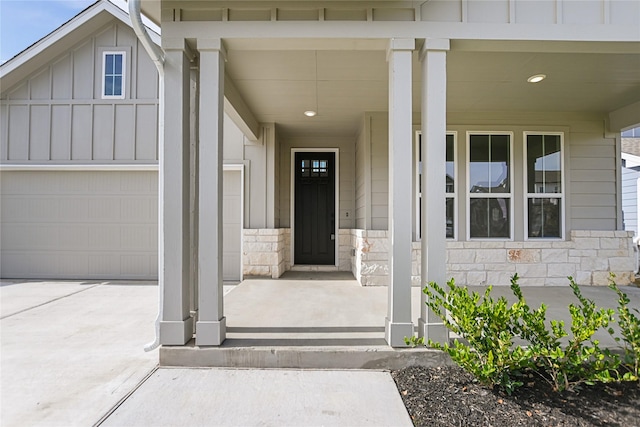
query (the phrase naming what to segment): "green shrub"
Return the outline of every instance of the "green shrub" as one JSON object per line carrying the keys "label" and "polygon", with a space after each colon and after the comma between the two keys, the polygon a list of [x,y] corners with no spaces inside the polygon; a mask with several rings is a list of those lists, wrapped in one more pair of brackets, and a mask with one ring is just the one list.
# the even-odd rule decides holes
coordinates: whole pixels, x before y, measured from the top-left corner
{"label": "green shrub", "polygon": [[[567,333],[563,322],[554,320],[547,322],[545,304],[533,311],[527,304],[518,283],[518,275],[513,275],[510,288],[518,301],[510,305],[504,297],[494,300],[490,295],[492,288],[488,288],[482,296],[476,292],[469,293],[468,288],[456,286],[452,278],[448,283],[448,292],[433,282],[424,289],[429,307],[451,331],[461,337],[451,344],[447,343],[442,344],[430,341],[427,345],[447,352],[452,360],[474,375],[482,383],[503,388],[508,394],[523,384],[524,376],[534,372],[560,392],[581,383],[591,384],[596,381],[606,382],[618,379],[619,358],[605,349],[601,349],[593,336],[597,330],[607,327],[613,320],[613,310],[597,308],[593,302],[583,297],[573,279],[569,278],[571,287],[579,303],[568,306],[571,316],[571,336]],[[629,313],[626,317],[630,336],[635,338],[636,346],[630,345],[629,352],[638,356],[638,320]],[[406,342],[413,345],[425,343],[420,338],[409,338]]]}
{"label": "green shrub", "polygon": [[[618,297],[617,320],[621,332],[622,338],[615,336],[614,338],[619,344],[622,340],[624,353],[622,361],[622,365],[628,370],[623,376],[623,380],[639,380],[640,338],[640,319],[634,315],[628,307],[629,299],[617,286],[614,280],[614,276],[612,273],[609,287],[615,291]],[[640,315],[638,308],[633,310]],[[613,336],[613,330],[609,331]]]}
{"label": "green shrub", "polygon": [[555,320],[549,322],[550,330],[547,328],[544,303],[538,310],[532,311],[526,304],[515,275],[512,279],[511,289],[523,305],[522,315],[514,329],[526,342],[534,356],[534,371],[542,378],[551,384],[555,390],[561,391],[582,383],[591,384],[595,382],[609,382],[617,379],[616,370],[619,364],[619,358],[607,349],[600,348],[599,343],[593,336],[597,331],[608,327],[613,320],[614,309],[598,309],[594,302],[583,297],[573,278],[569,277],[570,285],[579,303],[568,305],[571,316],[571,336],[566,332],[564,322]]}
{"label": "green shrub", "polygon": [[[452,332],[460,336],[461,340],[443,344],[430,341],[429,346],[447,352],[454,361],[475,376],[482,384],[501,386],[509,395],[516,388],[522,385],[522,372],[531,366],[532,356],[530,349],[515,345],[513,328],[522,308],[520,302],[510,305],[504,297],[495,300],[490,296],[491,288],[490,286],[482,296],[476,292],[469,293],[468,288],[456,286],[452,278],[448,283],[448,292],[433,282],[423,290],[428,297],[428,305]],[[412,339],[408,343],[421,344],[421,339]]]}

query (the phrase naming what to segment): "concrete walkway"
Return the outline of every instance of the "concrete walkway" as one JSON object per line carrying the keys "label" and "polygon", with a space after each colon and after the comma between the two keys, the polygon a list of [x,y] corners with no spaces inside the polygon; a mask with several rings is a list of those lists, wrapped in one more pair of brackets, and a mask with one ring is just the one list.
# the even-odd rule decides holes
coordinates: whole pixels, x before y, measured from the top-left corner
{"label": "concrete walkway", "polygon": [[[157,368],[158,350],[146,354],[142,347],[153,339],[153,323],[157,307],[157,286],[153,283],[127,282],[79,282],[5,281],[0,285],[1,371],[0,426],[84,426],[97,425],[113,426],[250,425],[412,425],[388,372],[376,370],[303,370]],[[247,281],[232,290],[225,302],[229,320],[239,341],[265,327],[263,340],[284,339],[326,339],[331,336],[340,341],[357,339],[342,326],[360,328],[365,340],[379,341],[380,325],[384,319],[386,288],[364,290],[341,278],[333,281],[297,282],[298,289],[291,289],[286,297],[265,291],[296,285],[277,281]],[[568,287],[528,287],[523,289],[532,308],[544,300],[549,306],[548,317],[569,320],[567,305],[575,301]],[[608,288],[582,288],[585,297],[595,300],[599,306],[615,307],[615,296]],[[344,316],[355,307],[364,312],[350,325],[350,316],[336,318],[329,310],[336,309]],[[634,307],[640,308],[640,288],[624,287]],[[419,306],[420,290],[414,288],[414,319]],[[278,300],[289,310],[301,311],[278,314]],[[308,298],[313,288],[324,291],[326,295]],[[493,295],[509,294],[509,288],[496,288]],[[341,304],[329,303],[337,296],[346,300]],[[355,298],[374,298],[356,303]]]}

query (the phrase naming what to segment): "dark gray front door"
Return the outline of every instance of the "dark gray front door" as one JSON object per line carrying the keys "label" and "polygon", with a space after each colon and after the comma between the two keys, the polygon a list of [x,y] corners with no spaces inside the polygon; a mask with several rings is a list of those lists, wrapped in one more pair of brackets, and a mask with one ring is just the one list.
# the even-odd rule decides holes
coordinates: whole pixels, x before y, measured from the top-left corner
{"label": "dark gray front door", "polygon": [[295,218],[294,239],[295,245],[294,264],[302,264],[335,265],[335,152],[296,152],[295,157]]}

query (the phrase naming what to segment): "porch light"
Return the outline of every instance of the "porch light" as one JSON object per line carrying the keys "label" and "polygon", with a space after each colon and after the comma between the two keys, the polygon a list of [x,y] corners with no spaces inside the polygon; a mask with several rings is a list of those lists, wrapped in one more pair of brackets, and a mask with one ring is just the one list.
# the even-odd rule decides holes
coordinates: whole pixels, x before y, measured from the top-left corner
{"label": "porch light", "polygon": [[304,112],[304,115],[308,117],[313,117],[317,115],[317,112],[312,110],[308,110]]}
{"label": "porch light", "polygon": [[532,76],[527,79],[527,82],[532,83],[537,83],[545,79],[547,75],[543,74],[537,74]]}

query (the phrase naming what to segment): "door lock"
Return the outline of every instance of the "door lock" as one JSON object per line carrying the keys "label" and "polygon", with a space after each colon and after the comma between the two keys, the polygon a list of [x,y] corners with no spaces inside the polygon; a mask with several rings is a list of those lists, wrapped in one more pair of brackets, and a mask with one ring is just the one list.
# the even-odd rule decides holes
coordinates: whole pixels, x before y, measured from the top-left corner
{"label": "door lock", "polygon": [[330,239],[333,241],[335,241],[335,234],[332,233],[330,236]]}

